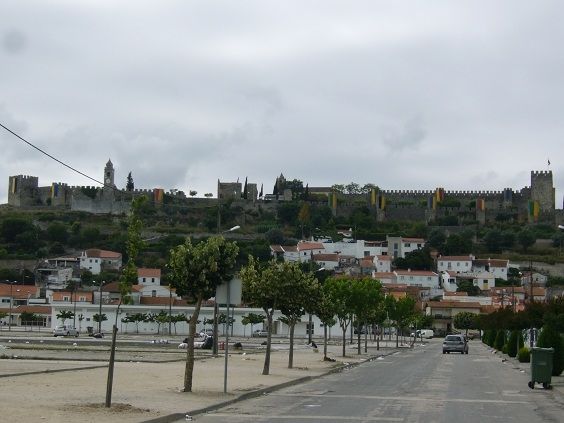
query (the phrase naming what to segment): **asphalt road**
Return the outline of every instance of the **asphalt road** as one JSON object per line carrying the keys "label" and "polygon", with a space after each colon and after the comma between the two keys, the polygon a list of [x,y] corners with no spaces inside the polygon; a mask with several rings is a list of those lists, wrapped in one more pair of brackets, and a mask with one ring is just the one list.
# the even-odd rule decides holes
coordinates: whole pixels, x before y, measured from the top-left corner
{"label": "asphalt road", "polygon": [[442,355],[441,340],[435,339],[425,345],[401,352],[334,374],[257,398],[237,403],[204,415],[193,416],[193,421],[209,423],[242,422],[389,422],[456,422],[524,422],[564,422],[564,403],[559,393],[541,389],[530,390],[527,386],[528,376],[486,349],[480,341],[471,341],[469,355],[452,354]]}

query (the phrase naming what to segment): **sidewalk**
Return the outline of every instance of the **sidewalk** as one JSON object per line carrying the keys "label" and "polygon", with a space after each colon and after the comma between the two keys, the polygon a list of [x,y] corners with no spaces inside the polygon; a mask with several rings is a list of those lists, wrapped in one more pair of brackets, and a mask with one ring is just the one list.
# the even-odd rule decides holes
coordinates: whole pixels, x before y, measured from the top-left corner
{"label": "sidewalk", "polygon": [[194,367],[193,392],[189,393],[182,392],[185,362],[150,363],[133,361],[116,363],[111,409],[104,408],[107,374],[107,367],[97,367],[101,363],[84,361],[2,360],[1,382],[4,387],[2,398],[2,419],[6,421],[31,422],[83,422],[110,423],[118,420],[122,423],[145,422],[169,422],[230,401],[234,401],[294,383],[299,383],[379,356],[395,352],[395,343],[377,352],[375,344],[369,343],[368,353],[356,355],[356,345],[347,345],[346,357],[340,357],[342,346],[330,344],[328,355],[337,361],[323,361],[322,344],[317,353],[306,345],[296,345],[294,353],[294,369],[288,369],[288,349],[274,351],[271,356],[270,375],[262,375],[264,360],[264,350],[230,352],[228,364],[227,393],[223,393],[225,359],[223,355],[197,360]]}

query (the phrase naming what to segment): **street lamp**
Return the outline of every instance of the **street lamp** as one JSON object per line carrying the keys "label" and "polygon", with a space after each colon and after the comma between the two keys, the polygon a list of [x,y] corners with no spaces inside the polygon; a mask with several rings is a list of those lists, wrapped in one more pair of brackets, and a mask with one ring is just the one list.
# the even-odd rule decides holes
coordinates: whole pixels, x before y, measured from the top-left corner
{"label": "street lamp", "polygon": [[[216,298],[214,302],[214,307],[213,330],[213,341],[212,354],[217,357],[218,351],[218,320],[219,308],[218,303]],[[234,226],[229,229],[224,231],[220,231],[220,227],[219,212],[218,215],[218,235],[224,236],[221,234],[232,232],[241,229],[239,225]],[[226,314],[229,316],[229,313]],[[229,291],[229,284],[228,289]]]}

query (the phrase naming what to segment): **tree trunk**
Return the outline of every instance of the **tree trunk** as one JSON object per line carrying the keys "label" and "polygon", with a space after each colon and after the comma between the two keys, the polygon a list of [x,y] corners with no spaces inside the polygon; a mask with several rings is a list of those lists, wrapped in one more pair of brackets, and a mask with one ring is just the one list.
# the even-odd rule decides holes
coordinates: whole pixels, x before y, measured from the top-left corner
{"label": "tree trunk", "polygon": [[343,327],[342,330],[343,330],[342,349],[342,357],[345,357],[346,355],[346,327]]}
{"label": "tree trunk", "polygon": [[359,322],[357,326],[357,354],[360,355],[361,353],[361,323]]}
{"label": "tree trunk", "polygon": [[272,310],[267,312],[267,322],[268,326],[267,330],[268,332],[267,341],[267,345],[263,370],[262,374],[265,375],[269,375],[270,360],[271,348],[271,341],[272,323],[274,310]]}
{"label": "tree trunk", "polygon": [[325,322],[324,327],[324,360],[328,359],[327,358],[327,325]]}
{"label": "tree trunk", "polygon": [[184,392],[192,392],[192,385],[194,365],[195,356],[194,353],[194,341],[196,330],[196,326],[201,306],[202,300],[201,296],[197,301],[195,307],[194,312],[188,322],[189,328],[188,340],[185,370],[184,379]]}
{"label": "tree trunk", "polygon": [[396,327],[396,348],[399,348],[399,327]]}
{"label": "tree trunk", "polygon": [[293,347],[294,331],[295,325],[294,323],[290,325],[289,330],[290,336],[289,355],[289,359],[288,368],[293,368]]}

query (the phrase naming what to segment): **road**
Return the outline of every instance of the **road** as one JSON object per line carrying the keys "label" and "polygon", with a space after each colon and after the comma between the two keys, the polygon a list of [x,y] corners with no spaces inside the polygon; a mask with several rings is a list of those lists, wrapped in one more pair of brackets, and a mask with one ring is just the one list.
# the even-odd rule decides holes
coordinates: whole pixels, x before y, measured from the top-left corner
{"label": "road", "polygon": [[425,345],[407,350],[334,374],[257,398],[240,402],[204,415],[193,416],[193,420],[206,423],[243,422],[367,422],[454,422],[458,423],[473,422],[562,422],[564,418],[564,403],[559,393],[540,389],[530,390],[527,386],[528,376],[507,363],[502,363],[500,356],[494,355],[479,341],[471,341],[469,355],[452,354],[442,355],[441,340],[435,339]]}

